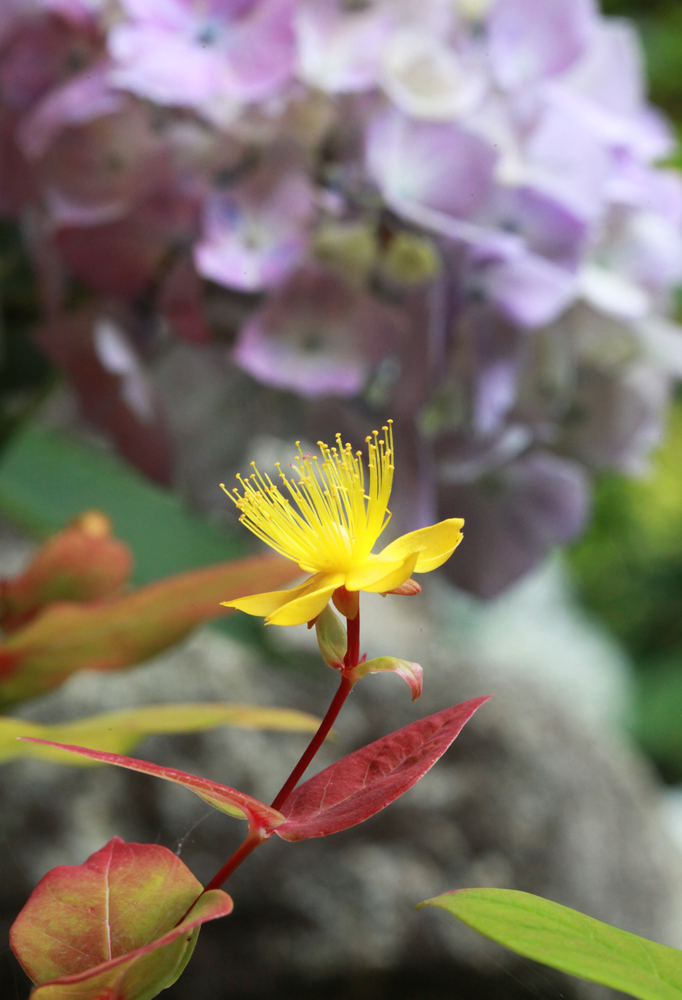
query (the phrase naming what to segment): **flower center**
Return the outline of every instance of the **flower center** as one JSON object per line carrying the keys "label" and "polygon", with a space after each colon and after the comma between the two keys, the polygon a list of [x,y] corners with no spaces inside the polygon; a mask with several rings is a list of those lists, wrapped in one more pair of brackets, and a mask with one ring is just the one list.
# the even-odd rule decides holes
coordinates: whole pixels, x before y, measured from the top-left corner
{"label": "flower center", "polygon": [[365,561],[390,518],[387,507],[393,479],[393,447],[392,428],[390,420],[381,439],[377,430],[367,439],[369,476],[365,475],[361,451],[356,452],[337,435],[337,446],[330,448],[322,442],[317,442],[322,456],[304,455],[298,443],[299,454],[292,465],[298,476],[297,480],[287,479],[277,463],[280,478],[289,495],[285,496],[267,474],[263,477],[252,462],[253,473],[246,479],[237,476],[243,488],[243,496],[236,488],[231,492],[225,490],[240,511],[240,521],[258,537],[284,556],[298,563],[303,570],[311,572],[346,572]]}

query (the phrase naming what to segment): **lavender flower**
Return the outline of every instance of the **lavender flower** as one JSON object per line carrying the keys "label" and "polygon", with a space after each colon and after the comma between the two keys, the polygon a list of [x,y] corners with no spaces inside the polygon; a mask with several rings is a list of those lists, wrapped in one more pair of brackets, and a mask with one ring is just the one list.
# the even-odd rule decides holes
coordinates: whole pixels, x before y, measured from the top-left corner
{"label": "lavender flower", "polygon": [[128,337],[128,349],[148,352],[160,317],[196,351],[206,349],[212,324],[227,365],[238,365],[259,384],[303,396],[311,423],[334,421],[355,436],[391,414],[406,448],[406,470],[395,491],[395,516],[409,529],[445,516],[467,517],[466,542],[454,569],[459,586],[490,596],[530,569],[551,547],[577,535],[589,514],[589,479],[606,467],[638,475],[660,436],[671,389],[682,376],[682,333],[672,318],[675,286],[682,280],[682,185],[677,174],[658,165],[673,149],[672,131],[646,99],[638,38],[628,22],[603,17],[592,0],[210,0],[9,0],[0,9],[0,211],[22,218],[52,315],[65,312],[70,281],[76,277],[95,294],[94,324],[116,308],[140,334]]}

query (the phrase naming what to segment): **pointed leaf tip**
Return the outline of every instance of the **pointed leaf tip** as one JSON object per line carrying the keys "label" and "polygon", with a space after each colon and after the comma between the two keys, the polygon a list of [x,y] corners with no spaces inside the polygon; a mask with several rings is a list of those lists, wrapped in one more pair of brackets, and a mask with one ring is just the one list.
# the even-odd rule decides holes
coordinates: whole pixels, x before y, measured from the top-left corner
{"label": "pointed leaf tip", "polygon": [[31,737],[18,737],[26,741],[46,745],[100,762],[112,764],[160,778],[183,786],[196,794],[214,808],[236,818],[248,820],[250,827],[259,830],[267,837],[278,826],[284,823],[284,816],[276,810],[247,794],[225,785],[175,769],[120,755],[92,750],[82,747],[56,743]]}
{"label": "pointed leaf tip", "polygon": [[284,840],[295,841],[324,836],[347,829],[369,818],[390,804],[415,784],[447,750],[465,724],[489,697],[476,698],[417,721],[353,753],[327,768],[297,788],[281,809],[287,821],[274,832]]}

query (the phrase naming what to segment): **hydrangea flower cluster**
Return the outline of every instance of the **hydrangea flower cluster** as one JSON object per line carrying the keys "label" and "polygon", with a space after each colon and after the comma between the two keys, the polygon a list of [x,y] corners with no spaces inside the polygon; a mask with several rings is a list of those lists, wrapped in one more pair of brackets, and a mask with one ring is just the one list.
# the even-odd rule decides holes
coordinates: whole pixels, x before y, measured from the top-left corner
{"label": "hydrangea flower cluster", "polygon": [[[334,407],[334,421],[378,423],[391,412],[402,460],[411,470],[395,488],[403,529],[463,515],[468,541],[448,570],[458,584],[488,597],[528,570],[551,546],[576,536],[588,515],[590,477],[600,469],[641,470],[660,432],[672,383],[682,376],[682,334],[672,320],[674,289],[682,277],[682,183],[662,165],[673,150],[672,130],[646,101],[639,43],[629,23],[603,17],[591,0],[242,0],[5,0],[0,11],[0,210],[21,220],[42,283],[49,325],[42,342],[66,369],[89,359],[123,382],[123,398],[141,425],[154,418],[141,360],[147,345],[141,317],[162,317],[175,335],[202,347],[212,336],[206,297],[224,296],[236,318],[228,359],[260,382]],[[64,323],[76,287],[90,296],[82,324]]]}

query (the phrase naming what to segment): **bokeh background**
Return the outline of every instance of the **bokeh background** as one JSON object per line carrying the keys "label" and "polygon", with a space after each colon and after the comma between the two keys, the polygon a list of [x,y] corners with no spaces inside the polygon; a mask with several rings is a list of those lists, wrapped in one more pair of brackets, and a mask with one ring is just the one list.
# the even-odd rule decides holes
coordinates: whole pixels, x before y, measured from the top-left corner
{"label": "bokeh background", "polygon": [[[255,457],[265,467],[291,451],[294,439],[362,438],[378,421],[395,418],[399,467],[394,506],[395,531],[441,517],[466,516],[467,540],[416,611],[370,605],[367,646],[379,653],[386,631],[425,664],[425,698],[411,711],[388,686],[362,693],[340,734],[342,749],[350,749],[454,700],[494,690],[495,707],[462,738],[460,755],[425,790],[360,832],[295,853],[273,850],[234,879],[238,907],[230,928],[206,928],[191,970],[167,995],[172,998],[605,995],[504,955],[410,906],[433,893],[472,884],[511,886],[541,893],[629,929],[682,947],[682,9],[672,0],[603,0],[607,18],[626,18],[640,36],[644,63],[623,21],[602,22],[587,2],[551,3],[555,24],[523,33],[539,12],[532,0],[388,5],[401,31],[385,26],[385,4],[298,3],[298,63],[291,63],[288,3],[207,5],[196,15],[191,42],[200,52],[182,79],[150,5],[12,2],[0,13],[0,575],[20,570],[35,545],[84,509],[101,508],[132,547],[138,584],[253,551],[218,486]],[[2,770],[4,925],[7,926],[40,874],[56,863],[78,863],[114,832],[133,840],[158,838],[207,879],[233,833],[165,790],[152,792],[135,777],[8,763]],[[266,635],[253,622],[234,616],[161,658],[111,678],[87,674],[13,712],[44,722],[163,699],[273,702],[321,713],[333,682],[316,665],[308,636]],[[295,758],[298,737],[232,734],[150,739],[139,755],[195,769],[265,796]],[[589,71],[581,70],[584,23],[616,25],[613,45],[591,50]],[[7,950],[3,951],[3,997],[28,997],[27,981]],[[214,54],[225,76],[198,64]],[[229,26],[247,18],[232,49]]]}

